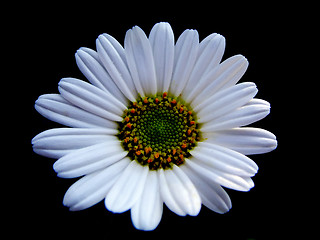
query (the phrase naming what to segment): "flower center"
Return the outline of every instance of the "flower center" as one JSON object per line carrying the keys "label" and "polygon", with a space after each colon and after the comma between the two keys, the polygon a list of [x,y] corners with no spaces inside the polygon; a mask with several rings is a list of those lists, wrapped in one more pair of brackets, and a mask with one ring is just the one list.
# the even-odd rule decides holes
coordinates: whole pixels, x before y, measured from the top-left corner
{"label": "flower center", "polygon": [[166,92],[159,96],[139,98],[137,102],[130,103],[127,110],[124,110],[123,121],[119,123],[119,132],[118,137],[121,141],[124,149],[128,152],[128,156],[133,160],[135,160],[143,166],[148,165],[150,170],[156,170],[160,168],[166,169],[171,168],[173,164],[180,165],[184,162],[184,159],[190,157],[190,150],[192,150],[200,139],[200,131],[196,122],[194,114],[190,108],[181,103],[178,99],[168,96]]}

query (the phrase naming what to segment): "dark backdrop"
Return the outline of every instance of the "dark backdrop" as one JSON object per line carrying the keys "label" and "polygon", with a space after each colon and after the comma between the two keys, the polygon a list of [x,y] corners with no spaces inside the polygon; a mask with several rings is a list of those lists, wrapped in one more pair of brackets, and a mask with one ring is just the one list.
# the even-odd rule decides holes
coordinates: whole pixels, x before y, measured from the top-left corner
{"label": "dark backdrop", "polygon": [[[225,6],[209,5],[186,6],[173,9],[171,5],[157,4],[150,6],[136,4],[112,6],[87,3],[69,6],[64,5],[26,6],[28,10],[19,15],[19,22],[11,36],[16,40],[19,54],[16,59],[24,76],[21,80],[23,94],[27,95],[25,102],[29,121],[28,126],[29,132],[22,137],[28,153],[23,162],[23,179],[13,224],[23,226],[21,230],[25,236],[36,236],[46,240],[48,236],[61,239],[106,239],[117,236],[131,237],[166,237],[171,235],[175,237],[198,236],[213,239],[266,239],[280,239],[281,234],[286,233],[288,215],[287,180],[283,175],[286,171],[284,167],[287,160],[283,157],[285,143],[282,141],[287,127],[283,120],[286,113],[283,92],[288,81],[284,64],[288,52],[293,18],[289,15],[283,16],[284,8],[275,7],[262,4],[247,6],[230,4]],[[221,33],[226,39],[226,49],[223,60],[236,54],[242,54],[249,60],[249,68],[241,81],[252,81],[257,84],[259,91],[256,97],[264,99],[271,103],[271,113],[264,119],[252,125],[272,131],[277,137],[279,145],[275,151],[261,155],[250,156],[259,165],[259,170],[254,179],[255,187],[248,192],[239,192],[227,189],[232,201],[233,207],[228,213],[221,215],[211,211],[203,206],[198,217],[179,217],[165,207],[161,222],[155,231],[147,233],[135,230],[131,222],[130,213],[114,214],[105,209],[103,202],[83,211],[71,212],[61,204],[67,188],[77,179],[61,179],[57,177],[52,167],[54,160],[45,158],[33,153],[30,142],[33,136],[47,129],[62,126],[44,118],[34,110],[34,103],[38,96],[47,93],[58,93],[57,84],[62,77],[73,77],[85,79],[77,68],[74,56],[77,49],[81,47],[95,48],[95,39],[102,33],[112,34],[122,45],[127,30],[136,25],[140,26],[148,35],[153,25],[160,21],[166,21],[170,23],[177,38],[186,28],[198,30],[201,40],[213,32]]]}

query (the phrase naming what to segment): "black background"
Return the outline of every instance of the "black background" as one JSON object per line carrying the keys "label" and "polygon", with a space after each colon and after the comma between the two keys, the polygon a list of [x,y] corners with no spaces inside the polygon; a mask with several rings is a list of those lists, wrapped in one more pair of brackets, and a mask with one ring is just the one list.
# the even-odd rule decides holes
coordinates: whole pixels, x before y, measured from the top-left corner
{"label": "black background", "polygon": [[[20,53],[15,56],[15,63],[21,66],[14,74],[23,74],[20,83],[25,106],[28,113],[27,133],[23,134],[22,140],[27,154],[19,163],[22,168],[22,180],[18,188],[17,202],[10,223],[14,226],[19,226],[19,231],[13,231],[12,235],[20,234],[43,239],[49,237],[64,239],[106,239],[118,236],[129,237],[188,237],[197,236],[215,239],[279,239],[291,229],[291,214],[292,206],[288,205],[290,191],[290,179],[283,176],[289,171],[284,155],[287,150],[285,136],[290,127],[285,122],[288,111],[283,93],[288,91],[288,83],[287,72],[293,67],[284,65],[293,47],[291,44],[292,30],[300,16],[293,14],[284,15],[288,8],[260,3],[256,5],[231,5],[219,6],[210,2],[200,5],[188,5],[173,9],[171,5],[156,4],[120,4],[116,6],[89,3],[74,5],[27,5],[22,14],[16,14],[19,24],[14,27],[11,36],[15,42],[15,49]],[[222,216],[203,207],[197,217],[179,217],[164,207],[162,220],[156,230],[149,232],[138,231],[132,225],[129,211],[122,214],[113,214],[105,209],[103,202],[83,211],[71,212],[61,204],[67,188],[77,179],[59,179],[52,167],[54,160],[39,156],[32,151],[31,140],[35,135],[47,129],[62,126],[44,118],[34,110],[34,103],[38,96],[48,93],[58,93],[57,84],[62,77],[85,78],[77,68],[74,56],[77,49],[84,47],[95,49],[95,39],[102,33],[107,33],[113,36],[122,44],[127,30],[136,25],[142,28],[148,35],[153,25],[162,20],[170,23],[175,34],[175,40],[186,29],[197,29],[201,40],[213,32],[221,33],[226,39],[226,49],[223,60],[237,54],[243,54],[249,61],[249,68],[241,81],[251,81],[257,84],[259,91],[256,97],[271,102],[271,113],[263,120],[252,125],[269,130],[277,136],[279,146],[275,151],[266,154],[249,156],[259,165],[259,173],[254,177],[255,187],[248,192],[239,192],[226,189],[232,200],[232,209]]]}

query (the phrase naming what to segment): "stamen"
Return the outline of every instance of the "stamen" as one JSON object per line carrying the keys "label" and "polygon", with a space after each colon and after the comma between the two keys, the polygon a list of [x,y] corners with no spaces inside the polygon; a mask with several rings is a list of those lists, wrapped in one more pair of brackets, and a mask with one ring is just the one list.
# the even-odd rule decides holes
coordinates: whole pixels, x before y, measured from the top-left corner
{"label": "stamen", "polygon": [[170,96],[166,92],[155,97],[146,97],[137,99],[137,102],[133,102],[128,106],[128,110],[124,111],[123,121],[119,125],[119,132],[118,137],[122,143],[124,149],[128,152],[128,156],[142,165],[148,165],[150,170],[156,170],[160,168],[167,169],[172,168],[173,164],[180,165],[184,163],[184,159],[190,157],[190,151],[195,147],[197,142],[201,138],[199,129],[192,110],[176,98]]}

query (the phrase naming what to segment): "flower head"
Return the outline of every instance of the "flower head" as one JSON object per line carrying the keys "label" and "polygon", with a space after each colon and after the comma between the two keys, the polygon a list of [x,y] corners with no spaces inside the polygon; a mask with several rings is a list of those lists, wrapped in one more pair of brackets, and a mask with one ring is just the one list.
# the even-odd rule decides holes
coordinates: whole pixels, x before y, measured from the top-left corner
{"label": "flower head", "polygon": [[35,105],[36,110],[45,117],[72,128],[60,128],[48,130],[39,134],[32,140],[34,151],[43,156],[59,159],[54,163],[54,169],[62,179],[84,176],[72,185],[65,194],[63,204],[73,211],[88,208],[104,199],[106,208],[111,211],[118,213],[130,210],[133,223],[137,229],[152,230],[157,227],[162,217],[163,203],[171,210],[181,216],[198,214],[202,204],[219,213],[226,213],[231,207],[230,198],[222,187],[248,192],[254,185],[251,177],[257,173],[258,165],[245,155],[266,153],[276,148],[277,144],[276,137],[266,130],[250,127],[242,127],[266,117],[271,109],[269,103],[263,100],[254,98],[258,91],[255,84],[250,82],[238,83],[248,66],[248,60],[240,54],[221,61],[225,47],[225,37],[215,33],[208,36],[199,43],[199,37],[196,30],[185,30],[175,43],[171,26],[167,23],[158,23],[152,29],[148,38],[138,26],[127,31],[123,48],[118,41],[108,34],[101,34],[96,41],[97,51],[86,48],[80,48],[75,55],[78,66],[90,83],[74,78],[64,78],[59,83],[59,94],[48,94],[40,96]]}

